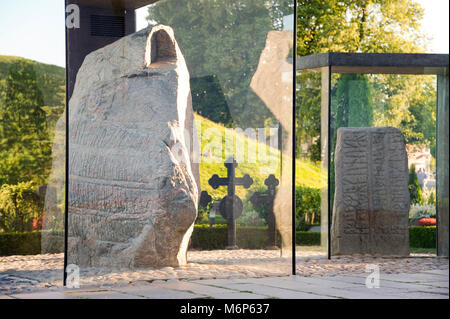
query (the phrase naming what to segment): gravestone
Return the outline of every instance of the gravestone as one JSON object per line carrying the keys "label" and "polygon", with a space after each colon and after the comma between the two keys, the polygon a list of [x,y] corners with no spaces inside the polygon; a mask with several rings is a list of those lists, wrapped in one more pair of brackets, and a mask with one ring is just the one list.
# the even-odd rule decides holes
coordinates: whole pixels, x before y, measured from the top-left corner
{"label": "gravestone", "polygon": [[88,55],[79,71],[73,95],[69,105],[69,174],[68,263],[83,267],[109,267],[131,269],[145,267],[178,266],[186,263],[187,248],[197,214],[199,191],[198,164],[194,164],[193,158],[198,155],[194,147],[193,138],[196,134],[194,124],[188,70],[171,28],[159,25],[132,34]]}
{"label": "gravestone", "polygon": [[207,191],[202,191],[200,197],[199,202],[199,206],[206,208],[212,200],[212,198]]}
{"label": "gravestone", "polygon": [[279,249],[276,243],[276,233],[277,235],[276,226],[276,218],[274,212],[274,202],[276,194],[276,188],[279,184],[279,180],[272,174],[265,180],[265,184],[268,188],[268,194],[261,194],[260,192],[256,192],[249,198],[253,206],[259,208],[265,206],[267,210],[268,236],[268,244],[266,248],[268,250],[277,250]]}
{"label": "gravestone", "polygon": [[335,179],[336,183],[331,240],[332,255],[367,254],[381,256],[409,256],[409,239],[408,220],[410,204],[408,186],[408,161],[404,139],[402,134],[398,129],[391,127],[376,127],[374,128],[342,128],[338,129],[335,157]]}
{"label": "gravestone", "polygon": [[[207,207],[213,200],[212,198],[207,191],[202,191],[200,196],[199,205],[200,207],[207,208]],[[220,202],[213,202],[211,209],[209,213],[209,217],[210,227],[212,227],[215,223],[216,213],[219,209]]]}

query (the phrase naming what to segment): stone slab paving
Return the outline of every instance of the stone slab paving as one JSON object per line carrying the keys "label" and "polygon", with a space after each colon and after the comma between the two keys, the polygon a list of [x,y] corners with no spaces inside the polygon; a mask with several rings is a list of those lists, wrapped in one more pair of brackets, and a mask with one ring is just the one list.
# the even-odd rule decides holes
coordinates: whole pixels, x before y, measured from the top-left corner
{"label": "stone slab paving", "polygon": [[10,297],[13,299],[53,299],[51,300],[58,299],[79,299],[75,296],[71,296],[64,293],[63,291],[53,292],[47,291],[49,292],[24,293],[22,294],[11,295]]}
{"label": "stone slab paving", "polygon": [[[101,269],[92,269],[88,271],[81,270],[81,289],[74,291],[61,288],[63,255],[48,255],[0,257],[0,297],[4,298],[97,298],[148,298],[157,299],[236,298],[279,298],[288,299],[335,298],[448,298],[448,283],[449,275],[448,258],[440,258],[429,256],[418,256],[410,258],[373,258],[365,256],[353,257],[339,257],[328,260],[312,253],[298,257],[297,270],[298,276],[288,276],[290,270],[289,263],[279,256],[279,252],[260,250],[239,250],[235,251],[189,251],[189,263],[185,267],[152,269],[139,269],[135,271],[111,271],[107,273]],[[367,276],[366,265],[376,265],[380,268],[381,289],[367,289],[365,283]]]}
{"label": "stone slab paving", "polygon": [[179,290],[186,290],[193,291],[196,293],[200,293],[206,297],[210,298],[219,299],[230,298],[227,296],[233,296],[237,299],[242,299],[239,297],[249,296],[250,294],[253,298],[260,299],[272,298],[287,299],[313,299],[313,296],[307,293],[291,291],[274,287],[262,285],[258,283],[258,279],[250,282],[248,279],[236,279],[234,280],[204,280],[192,282],[184,282],[164,283],[156,284],[157,287]]}
{"label": "stone slab paving", "polygon": [[201,295],[205,297],[210,297],[224,295],[231,293],[242,293],[241,291],[237,291],[224,287],[218,283],[214,283],[214,280],[210,285],[204,284],[200,281],[199,283],[195,282],[191,282],[179,281],[180,282],[154,283],[152,285],[153,287],[161,289],[171,289],[181,291],[195,292],[195,294]]}
{"label": "stone slab paving", "polygon": [[[294,276],[240,279],[226,279],[160,282],[133,284],[121,287],[112,287],[108,289],[70,290],[61,288],[57,291],[47,291],[34,293],[18,294],[3,297],[18,299],[155,299],[337,299],[449,299],[449,289],[437,286],[433,283],[448,282],[448,272],[438,272],[432,273],[422,272],[415,274],[409,274],[414,278],[405,283],[406,275],[386,274],[380,278],[380,288],[374,288],[370,289],[365,286],[365,280],[359,276],[346,276],[314,277]],[[438,276],[441,281],[430,281],[430,276]]]}
{"label": "stone slab paving", "polygon": [[148,285],[129,287],[118,288],[114,288],[110,291],[125,293],[131,296],[137,296],[146,298],[151,299],[195,299],[204,298],[203,294],[189,291],[183,291],[172,289],[168,289],[164,287],[160,287],[156,285],[148,284]]}
{"label": "stone slab paving", "polygon": [[77,299],[113,299],[117,300],[124,299],[146,299],[146,297],[145,296],[141,296],[137,294],[128,294],[124,291],[125,292],[118,292],[111,290],[106,290],[102,291],[89,291],[69,292],[64,294]]}

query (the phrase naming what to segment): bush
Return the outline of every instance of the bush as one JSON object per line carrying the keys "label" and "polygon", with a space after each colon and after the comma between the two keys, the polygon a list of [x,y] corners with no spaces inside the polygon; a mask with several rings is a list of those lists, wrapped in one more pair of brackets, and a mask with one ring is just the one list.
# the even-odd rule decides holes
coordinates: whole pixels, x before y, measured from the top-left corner
{"label": "bush", "polygon": [[227,236],[227,230],[226,225],[213,225],[213,227],[209,227],[208,225],[195,225],[193,233],[190,240],[190,248],[207,250],[222,249],[226,248]]}
{"label": "bush", "polygon": [[0,187],[0,230],[6,233],[19,232],[24,232],[33,230],[33,224],[34,222],[36,227],[43,214],[44,200],[35,192],[33,182],[23,182],[16,185],[11,185],[5,184]]}
{"label": "bush", "polygon": [[431,205],[435,205],[436,203],[435,195],[436,189],[434,188],[430,188],[424,187],[422,190],[422,197],[425,205],[426,204]]}
{"label": "bush", "polygon": [[317,246],[321,244],[321,233],[317,232],[297,231],[296,234],[296,243],[297,245],[308,246]]}
{"label": "bush", "polygon": [[[216,225],[212,227],[204,225],[196,225],[193,233],[190,248],[207,250],[220,249],[224,249],[227,245],[227,225]],[[237,234],[237,240],[239,248],[248,249],[264,249],[267,244],[267,228],[263,227],[238,227]],[[410,235],[410,246],[420,248],[436,248],[436,226],[431,226],[427,227],[413,226],[409,229]],[[296,244],[304,246],[316,246],[321,244],[321,233],[317,232],[296,231]],[[280,235],[278,237],[277,243],[280,243]]]}
{"label": "bush", "polygon": [[409,228],[410,240],[410,247],[421,248],[436,248],[436,226],[412,226]]}
{"label": "bush", "polygon": [[23,255],[33,255],[41,253],[41,232],[26,232],[24,233],[0,233],[0,256]]}
{"label": "bush", "polygon": [[309,157],[311,162],[315,163],[321,161],[321,140],[319,137],[316,142],[310,146],[309,151]]}
{"label": "bush", "polygon": [[269,211],[267,205],[264,204],[256,207],[251,203],[250,198],[255,192],[259,192],[261,194],[268,194],[268,188],[265,186],[257,186],[252,192],[248,192],[245,197],[243,201],[243,215],[237,220],[238,224],[248,226],[263,226],[267,224],[267,219]]}
{"label": "bush", "polygon": [[[196,225],[191,239],[190,248],[204,250],[225,249],[227,245],[227,225],[215,225],[212,227],[205,225]],[[266,248],[268,241],[267,227],[237,227],[237,245],[243,249],[262,249]],[[296,233],[296,243],[299,245],[320,245],[320,233],[308,232],[301,231]],[[278,246],[281,242],[281,237],[278,233],[277,240]]]}
{"label": "bush", "polygon": [[56,233],[58,232],[40,231],[34,232],[27,232],[5,233],[0,233],[0,256],[25,255],[36,255],[42,253],[41,241],[44,234],[46,240],[52,242],[52,248],[47,250],[45,253],[60,253],[64,252],[64,232]]}
{"label": "bush", "polygon": [[320,189],[313,188],[301,186],[296,187],[296,231],[304,231],[308,230],[311,225],[320,220],[321,204],[321,193]]}
{"label": "bush", "polygon": [[254,210],[246,210],[241,217],[237,219],[237,224],[239,225],[246,226],[261,227],[265,225],[267,223],[260,216],[262,215],[261,214]]}
{"label": "bush", "polygon": [[[227,236],[227,225],[214,225],[212,228],[207,225],[196,225],[190,243],[190,248],[206,250],[225,249],[228,241]],[[267,227],[237,227],[237,244],[240,248],[247,249],[264,249],[267,245]]]}
{"label": "bush", "polygon": [[[32,255],[41,254],[41,239],[44,232],[9,233],[0,233],[0,256],[23,255]],[[196,225],[190,243],[190,248],[205,250],[225,249],[227,245],[227,225],[217,225],[210,227],[206,225]],[[237,243],[240,248],[245,249],[264,249],[267,245],[268,236],[266,227],[238,227],[237,232]],[[413,226],[409,228],[410,236],[410,246],[416,248],[436,248],[436,226],[423,227],[417,226]],[[296,231],[296,244],[304,246],[318,246],[321,242],[321,234],[317,232]],[[64,249],[63,245],[64,241],[60,240],[63,234],[49,233],[45,235],[47,239],[57,243],[52,251],[45,252],[48,253],[62,253]],[[281,243],[279,235],[276,243]]]}
{"label": "bush", "polygon": [[207,207],[206,208],[201,206],[198,207],[198,214],[196,219],[195,224],[207,224],[209,221],[209,212],[211,209],[212,203],[209,203]]}

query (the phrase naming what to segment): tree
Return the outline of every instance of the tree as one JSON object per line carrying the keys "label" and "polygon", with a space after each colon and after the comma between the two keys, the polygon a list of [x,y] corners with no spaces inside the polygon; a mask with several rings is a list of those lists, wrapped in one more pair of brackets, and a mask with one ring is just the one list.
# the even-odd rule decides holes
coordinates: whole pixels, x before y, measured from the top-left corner
{"label": "tree", "polygon": [[[223,124],[228,126],[235,125],[243,128],[252,127],[263,127],[265,120],[273,116],[258,97],[251,90],[250,83],[258,65],[261,53],[265,46],[267,34],[270,30],[280,29],[282,19],[292,2],[288,0],[272,0],[268,1],[252,0],[229,1],[225,0],[210,0],[194,1],[183,0],[179,1],[160,1],[150,7],[148,21],[152,24],[159,23],[171,26],[174,30],[176,38],[184,55],[193,81],[191,89],[194,99],[193,110],[204,112],[208,109],[207,116],[212,115],[216,109],[223,114],[228,113],[232,116],[218,119],[228,121]],[[224,97],[228,108],[228,112],[223,112],[223,103],[220,97],[216,102],[210,99],[196,99],[204,94],[204,87],[200,85],[197,79],[212,76],[216,78]]]}
{"label": "tree", "polygon": [[48,134],[45,111],[41,108],[44,104],[43,97],[39,89],[33,64],[24,60],[19,60],[11,64],[6,83],[6,88],[2,108],[0,112],[0,185],[7,184],[15,185],[20,182],[33,181],[44,184],[51,164],[51,149]]}
{"label": "tree", "polygon": [[[427,39],[420,30],[423,10],[414,0],[320,0],[314,1],[298,0],[298,17],[297,50],[299,56],[328,52],[407,53],[422,53],[426,51]],[[433,78],[429,76],[378,75],[334,74],[332,80],[331,96],[332,104],[332,112],[330,120],[331,146],[330,172],[331,208],[334,200],[334,150],[338,128],[348,126],[394,126],[401,130],[407,143],[422,143],[430,146],[433,155],[435,151],[435,91],[433,87]],[[320,74],[312,72],[297,76],[297,119],[296,126],[297,146],[312,138],[320,136],[321,110]],[[317,85],[307,85],[312,82]],[[315,149],[311,147],[310,154]]]}
{"label": "tree", "polygon": [[426,39],[420,29],[420,24],[423,17],[423,10],[418,3],[412,0],[318,0],[314,1],[306,0],[298,0],[298,21],[297,48],[299,56],[328,52],[368,52],[377,53],[388,52],[392,53],[397,52],[424,52]]}
{"label": "tree", "polygon": [[230,114],[226,100],[216,75],[197,78],[192,78],[191,81],[192,101],[195,111],[200,115],[218,123],[221,123],[228,127],[232,125],[233,120]]}
{"label": "tree", "polygon": [[[420,77],[414,76],[415,79],[410,79],[410,82],[415,81],[415,83],[410,87],[403,88],[408,91],[405,95],[409,98],[408,101],[408,116],[405,116],[401,121],[399,125],[400,128],[404,133],[407,144],[420,144],[430,146],[430,152],[433,157],[436,157],[436,83],[435,76],[425,75]],[[420,87],[423,89],[414,89]]]}
{"label": "tree", "polygon": [[422,190],[419,183],[417,174],[415,169],[415,165],[413,163],[410,168],[409,173],[409,177],[408,186],[410,197],[410,203],[412,204],[416,204],[423,205]]}
{"label": "tree", "polygon": [[332,110],[334,121],[331,145],[332,152],[331,157],[330,178],[331,200],[333,203],[335,182],[335,172],[334,161],[335,155],[334,151],[336,144],[338,129],[342,127],[371,127],[373,124],[373,107],[371,94],[371,90],[367,76],[360,74],[342,74],[337,83],[335,102],[335,104]]}
{"label": "tree", "polygon": [[[321,73],[309,72],[297,76],[296,108],[295,120],[296,122],[296,157],[300,155],[298,152],[302,150],[302,146],[303,142],[310,142],[315,137],[320,136],[321,128]],[[315,156],[311,159],[314,161],[320,161],[320,157]],[[313,153],[310,146],[308,152],[309,154]],[[320,152],[320,145],[316,146]]]}
{"label": "tree", "polygon": [[334,136],[333,141],[336,141],[337,129],[341,127],[371,127],[373,124],[373,108],[370,85],[366,76],[362,74],[344,74],[338,79],[335,100],[336,103],[334,113],[335,120],[334,125]]}
{"label": "tree", "polygon": [[[423,11],[417,3],[411,0],[319,0],[315,1],[301,0],[298,3],[298,17],[297,50],[299,56],[328,52],[368,52],[372,53],[391,52],[400,52],[417,53],[424,52],[426,48],[426,39],[420,30],[420,22],[423,17]],[[408,132],[417,132],[418,128],[414,128],[408,120],[403,121],[410,116],[409,107],[411,103],[411,91],[421,92],[424,86],[424,79],[391,75],[367,76],[368,83],[367,87],[373,87],[371,94],[373,101],[374,111],[378,119],[382,119],[384,123],[379,120],[375,125],[392,125],[401,128],[409,143]],[[297,95],[297,146],[302,144],[301,139],[306,139],[320,135],[320,77],[317,81],[317,74],[300,74],[297,79],[298,84]],[[316,87],[310,85],[308,90],[304,90],[303,82],[316,82]],[[336,85],[331,91],[332,99],[336,99]],[[423,115],[430,117],[429,113]],[[428,78],[425,82],[430,83]]]}

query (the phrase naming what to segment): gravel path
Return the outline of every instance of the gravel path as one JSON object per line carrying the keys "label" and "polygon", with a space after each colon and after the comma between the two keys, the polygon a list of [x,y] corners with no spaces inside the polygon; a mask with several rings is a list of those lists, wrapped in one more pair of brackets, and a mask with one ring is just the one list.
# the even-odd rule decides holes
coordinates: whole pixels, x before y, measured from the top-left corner
{"label": "gravel path", "polygon": [[[80,274],[80,283],[82,288],[120,286],[125,286],[131,283],[210,279],[216,279],[283,276],[291,274],[290,258],[280,258],[280,251],[260,250],[217,250],[213,251],[189,251],[188,256],[189,263],[185,266],[175,268],[169,267],[157,269],[153,268],[139,269],[135,271],[111,270],[99,268],[81,269]],[[426,270],[448,269],[448,258],[439,258],[428,255],[413,254],[410,258],[339,257],[334,257],[330,260],[325,259],[323,253],[315,250],[297,252],[297,275],[310,277],[319,276],[333,276],[365,273],[366,265],[371,264],[379,265],[381,273],[391,274],[398,273],[414,273]],[[62,286],[63,254],[49,255],[21,256],[0,257],[0,294],[14,294],[24,292],[56,289]]]}

